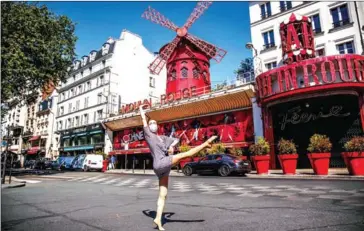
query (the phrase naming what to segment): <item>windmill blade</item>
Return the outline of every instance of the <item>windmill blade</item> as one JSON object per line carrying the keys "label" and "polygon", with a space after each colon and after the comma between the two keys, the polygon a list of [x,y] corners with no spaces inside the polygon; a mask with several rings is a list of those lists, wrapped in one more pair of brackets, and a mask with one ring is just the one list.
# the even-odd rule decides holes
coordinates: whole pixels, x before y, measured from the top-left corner
{"label": "windmill blade", "polygon": [[149,68],[151,72],[156,74],[159,75],[159,74],[173,52],[178,44],[181,38],[182,37],[176,36],[173,41],[168,44],[163,50],[150,65]]}
{"label": "windmill blade", "polygon": [[185,37],[191,42],[197,46],[200,50],[204,52],[209,56],[214,59],[218,63],[223,59],[227,52],[224,50],[220,48],[205,41],[200,39],[197,37],[190,34],[187,34]]}
{"label": "windmill blade", "polygon": [[204,12],[212,3],[213,2],[204,1],[200,1],[202,2],[198,2],[196,6],[187,20],[184,26],[187,30]]}
{"label": "windmill blade", "polygon": [[174,31],[178,30],[177,29],[177,26],[171,21],[163,15],[156,10],[152,8],[149,6],[147,10],[142,14],[142,17],[151,21],[162,26],[170,29]]}

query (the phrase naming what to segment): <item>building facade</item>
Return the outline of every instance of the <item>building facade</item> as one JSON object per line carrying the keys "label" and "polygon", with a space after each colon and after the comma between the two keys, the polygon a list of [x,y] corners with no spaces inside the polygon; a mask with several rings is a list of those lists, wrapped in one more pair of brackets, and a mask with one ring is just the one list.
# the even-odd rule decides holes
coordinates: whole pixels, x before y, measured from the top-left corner
{"label": "building facade", "polygon": [[311,20],[314,33],[316,56],[323,56],[341,54],[362,54],[364,50],[364,43],[363,39],[364,35],[364,3],[359,1],[355,2],[331,2],[319,1],[315,2],[289,1],[274,1],[270,2],[250,2],[250,18],[252,43],[257,52],[258,59],[255,59],[255,65],[261,65],[263,72],[279,66],[283,65],[282,58],[281,43],[279,29],[279,24],[285,20],[287,20],[292,12],[298,15],[308,16]]}
{"label": "building facade", "polygon": [[62,84],[59,89],[59,96],[56,120],[57,124],[56,128],[57,132],[60,136],[60,145],[59,150],[61,155],[74,155],[88,153],[93,153],[97,151],[104,152],[110,150],[111,142],[101,123],[102,119],[114,116],[118,114],[121,107],[132,102],[146,98],[152,98],[164,92],[165,70],[161,72],[159,76],[151,74],[147,68],[149,63],[154,59],[154,55],[146,49],[143,45],[141,37],[126,30],[123,30],[119,39],[115,39],[109,38],[102,46],[100,50],[92,50],[87,56],[83,56],[81,60],[75,61],[66,83]]}
{"label": "building facade", "polygon": [[344,167],[344,161],[341,156],[345,142],[354,136],[364,135],[364,62],[362,36],[363,14],[359,15],[355,12],[363,12],[362,3],[351,2],[262,2],[250,4],[252,40],[258,59],[263,65],[263,73],[256,76],[257,95],[257,102],[262,111],[263,129],[263,135],[270,144],[270,160],[271,168],[279,168],[277,144],[281,138],[293,140],[297,144],[298,162],[297,168],[311,168],[307,153],[307,149],[310,137],[315,134],[327,135],[332,143],[330,167]]}

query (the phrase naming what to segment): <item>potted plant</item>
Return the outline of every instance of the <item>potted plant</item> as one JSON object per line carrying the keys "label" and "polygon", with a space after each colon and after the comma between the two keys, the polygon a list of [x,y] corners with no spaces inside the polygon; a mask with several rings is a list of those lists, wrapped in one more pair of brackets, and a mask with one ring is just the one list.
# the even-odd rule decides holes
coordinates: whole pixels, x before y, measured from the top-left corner
{"label": "potted plant", "polygon": [[310,142],[309,145],[307,149],[308,153],[308,157],[315,174],[320,175],[327,175],[328,173],[330,157],[331,157],[331,153],[330,152],[332,148],[332,145],[329,139],[326,135],[316,134],[315,134],[310,138]]}
{"label": "potted plant", "polygon": [[349,172],[352,175],[364,175],[364,137],[356,136],[351,139],[347,142],[345,143],[344,147],[346,151],[342,153],[345,162]]}
{"label": "potted plant", "polygon": [[[183,168],[184,167],[186,163],[194,161],[191,159],[193,158],[187,157],[189,158],[185,158],[181,160],[180,159],[180,164],[182,170]],[[180,152],[186,152],[190,150],[192,148],[186,144],[182,144],[179,148]]]}
{"label": "potted plant", "polygon": [[210,154],[224,154],[226,150],[226,148],[224,144],[220,143],[215,143],[217,144],[213,144],[211,148],[207,149],[207,153]]}
{"label": "potted plant", "polygon": [[268,142],[262,137],[258,137],[258,138],[257,142],[249,147],[249,151],[251,152],[253,161],[257,171],[257,174],[268,174],[270,157],[269,154],[270,150],[270,146]]}
{"label": "potted plant", "polygon": [[286,174],[295,174],[296,172],[297,162],[298,156],[296,147],[295,143],[291,140],[288,140],[281,138],[279,142],[278,143],[278,152],[279,150],[278,158],[282,167],[283,173]]}
{"label": "potted plant", "polygon": [[236,147],[229,149],[230,154],[237,157],[242,160],[247,160],[247,157],[243,155],[244,153],[243,149],[239,148],[234,148]]}

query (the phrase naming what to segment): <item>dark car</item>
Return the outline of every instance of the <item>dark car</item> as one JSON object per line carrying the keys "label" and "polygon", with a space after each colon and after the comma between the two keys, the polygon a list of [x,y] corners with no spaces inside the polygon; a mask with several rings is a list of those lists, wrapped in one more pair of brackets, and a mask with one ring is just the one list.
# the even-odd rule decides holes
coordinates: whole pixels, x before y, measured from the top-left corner
{"label": "dark car", "polygon": [[246,160],[242,160],[234,156],[226,154],[216,154],[212,155],[208,155],[203,158],[197,162],[192,162],[188,163],[184,166],[183,171],[184,175],[189,176],[193,174],[210,173],[217,173],[221,176],[227,176],[233,173],[244,174],[251,172],[251,165],[250,161]]}

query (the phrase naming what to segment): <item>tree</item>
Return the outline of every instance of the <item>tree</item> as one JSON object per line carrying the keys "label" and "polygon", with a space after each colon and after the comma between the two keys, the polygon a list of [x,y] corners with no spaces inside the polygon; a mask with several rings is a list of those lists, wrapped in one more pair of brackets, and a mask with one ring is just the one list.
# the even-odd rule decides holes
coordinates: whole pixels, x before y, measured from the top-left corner
{"label": "tree", "polygon": [[1,40],[1,63],[2,67],[1,72],[2,77],[1,96],[1,103],[5,102],[14,97],[24,101],[27,95],[37,92],[46,85],[51,83],[56,84],[61,81],[65,83],[68,70],[75,57],[75,45],[77,38],[74,33],[75,29],[75,25],[67,16],[57,16],[48,10],[46,6],[38,6],[38,3],[16,2],[1,2],[1,31],[2,35]]}
{"label": "tree", "polygon": [[251,58],[246,58],[245,60],[241,61],[239,68],[236,70],[235,71],[236,74],[252,72],[254,72],[254,66],[253,59]]}

